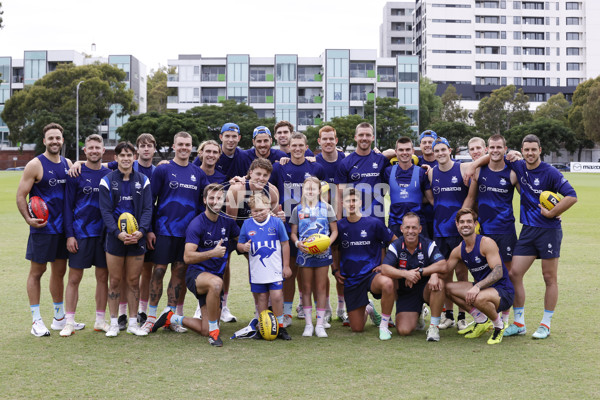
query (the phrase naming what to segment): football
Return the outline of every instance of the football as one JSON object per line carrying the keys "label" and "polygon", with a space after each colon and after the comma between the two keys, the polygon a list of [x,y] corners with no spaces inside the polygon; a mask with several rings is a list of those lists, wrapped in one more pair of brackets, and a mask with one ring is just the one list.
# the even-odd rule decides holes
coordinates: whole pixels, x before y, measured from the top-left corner
{"label": "football", "polygon": [[121,232],[125,232],[129,234],[132,234],[138,230],[138,224],[135,218],[132,214],[126,212],[121,214],[118,219],[118,227]]}
{"label": "football", "polygon": [[310,254],[318,254],[326,251],[330,246],[331,242],[329,236],[321,234],[313,234],[303,241],[303,243],[307,248]]}
{"label": "football", "polygon": [[[418,165],[419,161],[418,156],[417,156],[413,154],[411,159],[414,165]],[[390,164],[393,165],[397,164],[398,163],[398,159],[395,155],[394,157],[390,159]]]}
{"label": "football", "polygon": [[279,327],[278,322],[273,312],[267,309],[262,311],[259,315],[258,324],[258,328],[261,335],[265,340],[271,341],[276,339],[278,335]]}
{"label": "football", "polygon": [[34,196],[29,199],[28,206],[28,210],[31,217],[43,220],[44,222],[48,220],[49,214],[48,208],[45,201],[41,197],[37,196]]}
{"label": "football", "polygon": [[321,193],[323,194],[327,193],[330,189],[329,183],[327,181],[323,180],[322,182],[321,180]]}
{"label": "football", "polygon": [[562,195],[549,191],[543,191],[540,195],[539,201],[540,200],[541,205],[548,210],[552,210],[560,201],[563,197]]}

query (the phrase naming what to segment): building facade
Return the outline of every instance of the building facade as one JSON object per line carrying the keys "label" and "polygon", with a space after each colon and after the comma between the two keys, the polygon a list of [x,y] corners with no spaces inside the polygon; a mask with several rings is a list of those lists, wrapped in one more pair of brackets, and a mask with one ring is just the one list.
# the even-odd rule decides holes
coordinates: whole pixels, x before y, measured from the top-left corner
{"label": "building facade", "polygon": [[415,6],[415,1],[405,2],[389,2],[384,6],[383,13],[383,22],[380,27],[380,57],[392,57],[409,55],[413,55],[413,14]]}
{"label": "building facade", "polygon": [[[109,63],[117,66],[127,73],[126,86],[134,91],[134,101],[138,104],[137,114],[146,112],[146,100],[147,77],[145,65],[131,55],[112,55],[107,58],[97,57],[87,57],[83,54],[72,50],[43,50],[41,51],[25,51],[23,59],[18,59],[8,56],[0,57],[0,114],[4,108],[4,104],[14,93],[24,89],[26,85],[31,85],[37,80],[56,69],[59,64],[70,63],[76,65],[86,65],[96,62]],[[100,132],[108,145],[114,145],[119,140],[115,130],[128,120],[128,116],[116,118],[116,112],[99,127]],[[9,130],[5,123],[0,119],[0,145],[9,146]],[[116,106],[111,106],[112,111],[117,111]]]}
{"label": "building facade", "polygon": [[255,57],[245,54],[233,54],[217,58],[191,54],[180,55],[177,59],[168,60],[168,67],[176,67],[177,73],[169,75],[167,85],[177,89],[178,95],[168,97],[167,109],[184,112],[194,107],[209,104],[217,104],[221,101],[231,99],[249,104],[257,111],[259,117],[275,117],[277,121],[288,120],[300,131],[336,117],[357,114],[364,115],[365,103],[378,97],[394,97],[399,99],[398,106],[405,107],[415,131],[418,125],[419,87],[418,58],[413,56],[402,56],[383,58],[377,57],[377,50],[328,49],[318,57],[300,57],[294,54],[278,54],[271,57]]}

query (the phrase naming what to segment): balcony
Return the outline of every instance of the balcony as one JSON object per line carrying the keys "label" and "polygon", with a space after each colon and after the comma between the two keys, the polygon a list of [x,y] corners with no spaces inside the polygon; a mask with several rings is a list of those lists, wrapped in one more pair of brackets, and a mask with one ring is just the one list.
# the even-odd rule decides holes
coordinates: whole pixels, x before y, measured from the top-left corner
{"label": "balcony", "polygon": [[393,75],[378,75],[378,82],[395,82],[395,74],[391,74]]}
{"label": "balcony", "polygon": [[168,81],[175,82],[179,81],[179,79],[178,74],[168,74],[167,79]]}
{"label": "balcony", "polygon": [[179,101],[178,96],[168,96],[167,99],[167,103],[179,103]]}
{"label": "balcony", "polygon": [[322,96],[298,96],[298,103],[316,103],[321,104],[322,102]]}

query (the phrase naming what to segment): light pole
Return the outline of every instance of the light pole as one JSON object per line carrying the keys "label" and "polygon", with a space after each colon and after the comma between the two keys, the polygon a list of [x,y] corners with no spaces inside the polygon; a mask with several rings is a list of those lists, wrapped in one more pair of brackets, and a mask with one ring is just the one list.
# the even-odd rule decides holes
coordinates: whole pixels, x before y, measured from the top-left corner
{"label": "light pole", "polygon": [[[373,99],[374,97],[374,122],[373,126],[374,130],[374,147],[377,147],[377,130],[376,111],[376,97],[377,99],[376,89],[374,89],[369,92],[370,93],[374,94]],[[376,85],[376,84],[377,83],[373,84]]]}
{"label": "light pole", "polygon": [[82,80],[80,81],[79,81],[76,87],[76,161],[79,161],[79,89],[80,85],[85,81]]}

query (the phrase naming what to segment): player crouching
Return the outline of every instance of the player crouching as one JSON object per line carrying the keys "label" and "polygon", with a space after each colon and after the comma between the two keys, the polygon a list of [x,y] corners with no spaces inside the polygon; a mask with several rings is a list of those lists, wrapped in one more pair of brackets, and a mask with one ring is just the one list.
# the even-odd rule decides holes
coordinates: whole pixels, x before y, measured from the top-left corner
{"label": "player crouching", "polygon": [[492,344],[499,344],[502,340],[505,328],[499,313],[508,309],[512,306],[514,295],[514,288],[509,278],[508,271],[502,260],[496,243],[490,238],[476,234],[475,229],[477,214],[469,208],[463,208],[458,211],[455,219],[457,228],[463,239],[462,243],[453,250],[447,263],[449,272],[453,271],[459,261],[463,261],[476,282],[451,282],[446,285],[446,293],[454,302],[470,312],[474,319],[475,323],[472,331],[464,336],[467,338],[477,338],[493,327],[493,332],[487,343]]}

